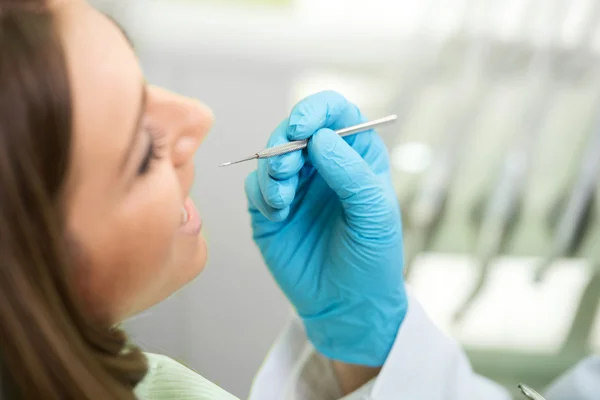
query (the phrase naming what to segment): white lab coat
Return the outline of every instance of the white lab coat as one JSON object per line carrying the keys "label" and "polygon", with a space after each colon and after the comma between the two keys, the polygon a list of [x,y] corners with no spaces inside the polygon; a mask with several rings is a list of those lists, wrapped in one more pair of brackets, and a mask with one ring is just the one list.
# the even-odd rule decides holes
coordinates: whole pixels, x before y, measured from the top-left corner
{"label": "white lab coat", "polygon": [[[343,400],[395,400],[399,399],[420,400],[463,400],[467,399],[512,400],[506,390],[490,380],[474,373],[464,352],[456,342],[446,336],[431,322],[417,300],[410,296],[408,312],[386,362],[378,376],[355,392],[347,396]],[[340,397],[333,375],[326,362],[313,349],[307,339],[300,321],[294,318],[277,340],[256,376],[250,395],[250,400],[334,400]],[[592,357],[582,362],[558,380],[545,395],[547,400],[600,400],[600,357]]]}

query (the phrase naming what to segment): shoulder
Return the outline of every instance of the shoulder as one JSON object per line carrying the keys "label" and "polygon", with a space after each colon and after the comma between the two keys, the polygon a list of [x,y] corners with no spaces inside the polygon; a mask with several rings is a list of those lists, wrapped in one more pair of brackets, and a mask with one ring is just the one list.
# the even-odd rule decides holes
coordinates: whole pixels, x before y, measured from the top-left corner
{"label": "shoulder", "polygon": [[239,400],[235,397],[187,367],[167,356],[149,353],[145,353],[148,360],[149,368],[148,372],[146,376],[136,389],[136,395],[139,399],[148,400],[161,400],[165,399],[174,400],[200,400],[204,399],[227,400]]}

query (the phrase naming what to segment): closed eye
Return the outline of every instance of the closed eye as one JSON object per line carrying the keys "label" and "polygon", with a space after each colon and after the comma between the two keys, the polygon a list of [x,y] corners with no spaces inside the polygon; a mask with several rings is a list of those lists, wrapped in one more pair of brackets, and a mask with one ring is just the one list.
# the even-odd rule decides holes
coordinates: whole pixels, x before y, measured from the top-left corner
{"label": "closed eye", "polygon": [[150,170],[153,163],[161,159],[163,155],[162,153],[163,147],[161,139],[162,135],[159,131],[154,131],[148,130],[149,139],[147,149],[145,154],[138,168],[138,175],[141,176],[147,174]]}

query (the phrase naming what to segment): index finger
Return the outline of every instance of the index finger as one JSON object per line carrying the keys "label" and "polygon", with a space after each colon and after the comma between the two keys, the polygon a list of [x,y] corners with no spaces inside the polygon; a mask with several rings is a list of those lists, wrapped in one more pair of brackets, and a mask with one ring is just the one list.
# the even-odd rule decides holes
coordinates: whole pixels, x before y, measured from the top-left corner
{"label": "index finger", "polygon": [[[287,135],[290,140],[300,140],[307,139],[319,130],[325,128],[336,130],[358,124],[367,121],[358,108],[344,97],[338,93],[333,91],[323,91],[307,97],[294,106],[289,119],[289,126],[287,130]],[[352,142],[353,137],[348,137],[348,143]]]}
{"label": "index finger", "polygon": [[[304,164],[303,152],[295,151],[290,153],[274,157],[267,159],[264,165],[259,164],[259,169],[263,166],[267,168],[267,171],[260,171],[266,174],[277,180],[281,180],[288,179],[297,174]],[[278,126],[271,135],[267,143],[267,148],[290,143],[290,141],[287,136],[286,131],[289,125],[289,119],[284,119]]]}

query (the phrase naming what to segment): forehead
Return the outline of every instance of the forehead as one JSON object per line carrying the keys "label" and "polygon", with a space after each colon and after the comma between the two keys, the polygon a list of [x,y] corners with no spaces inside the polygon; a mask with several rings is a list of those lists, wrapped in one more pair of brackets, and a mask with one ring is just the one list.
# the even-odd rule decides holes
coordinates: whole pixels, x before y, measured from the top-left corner
{"label": "forehead", "polygon": [[123,155],[131,139],[139,110],[142,79],[142,74],[136,57],[131,47],[118,27],[108,18],[83,1],[74,0],[57,7],[56,12],[59,29],[62,38],[71,86],[73,115],[73,124],[72,169],[83,175],[94,174],[93,180],[100,181],[108,178],[99,174],[110,172],[119,168],[120,159]]}

